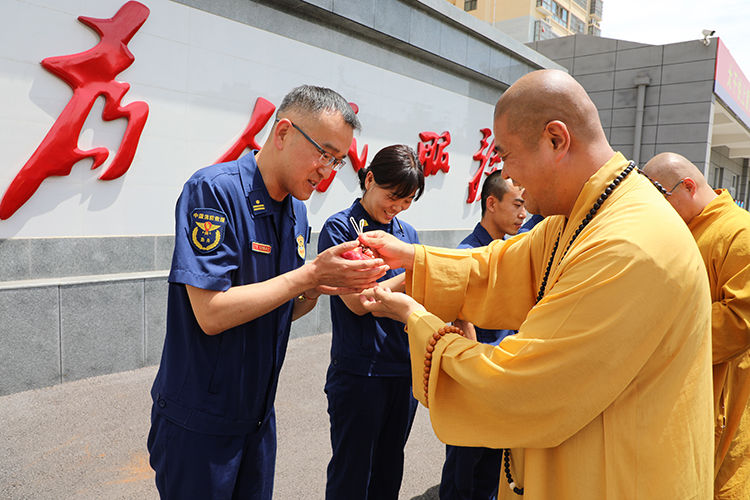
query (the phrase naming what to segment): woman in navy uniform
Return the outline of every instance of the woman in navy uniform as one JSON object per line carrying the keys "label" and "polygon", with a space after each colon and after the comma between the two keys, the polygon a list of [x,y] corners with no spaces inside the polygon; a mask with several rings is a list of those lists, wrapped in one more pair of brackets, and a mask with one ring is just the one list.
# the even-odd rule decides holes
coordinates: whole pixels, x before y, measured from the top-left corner
{"label": "woman in navy uniform", "polygon": [[167,329],[160,367],[152,389],[152,425],[148,440],[151,464],[156,473],[156,484],[162,499],[272,500],[276,447],[274,403],[279,373],[284,359],[292,321],[313,308],[320,293],[349,293],[373,286],[386,269],[376,260],[353,262],[339,256],[357,246],[355,242],[346,243],[305,264],[305,248],[309,233],[306,210],[301,200],[309,198],[317,184],[342,164],[359,122],[347,101],[330,89],[302,85],[288,94],[277,111],[277,121],[262,149],[250,153],[236,161],[209,166],[196,172],[186,183],[177,204],[175,248],[169,282]]}
{"label": "woman in navy uniform", "polygon": [[[403,324],[387,318],[378,318],[364,311],[358,295],[331,296],[332,336],[331,360],[325,385],[331,428],[332,457],[327,472],[326,499],[357,500],[397,499],[403,474],[404,448],[418,404],[411,393],[411,373],[408,343]],[[385,148],[376,154],[369,166],[358,172],[363,195],[348,208],[332,216],[326,221],[319,238],[318,250],[323,251],[337,244],[355,239],[359,230],[383,230],[408,243],[419,243],[417,234],[413,227],[395,217],[422,195],[424,188],[424,172],[415,152],[409,146],[395,145]],[[404,291],[404,277],[402,268],[388,271],[381,281],[381,285]]]}

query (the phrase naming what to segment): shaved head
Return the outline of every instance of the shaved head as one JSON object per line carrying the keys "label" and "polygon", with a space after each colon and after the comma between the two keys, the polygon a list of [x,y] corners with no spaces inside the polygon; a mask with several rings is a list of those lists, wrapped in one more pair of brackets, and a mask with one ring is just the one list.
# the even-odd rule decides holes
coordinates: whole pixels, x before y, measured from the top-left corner
{"label": "shaved head", "polygon": [[708,184],[700,170],[692,163],[684,157],[675,153],[661,153],[650,160],[642,169],[645,174],[662,186],[667,200],[673,207],[684,221],[688,223],[706,207],[717,195]]}
{"label": "shaved head", "polygon": [[675,184],[686,177],[690,177],[695,181],[699,188],[710,189],[701,171],[691,162],[686,158],[678,154],[668,152],[659,154],[650,160],[642,169],[650,178],[660,183],[665,189],[669,189]]}
{"label": "shaved head", "polygon": [[564,123],[579,141],[588,142],[606,140],[596,108],[583,87],[572,77],[563,71],[555,70],[540,70],[526,75],[514,83],[499,99],[495,108],[494,121],[504,117],[513,133],[521,137],[529,148],[536,148],[538,139],[547,123],[557,120]]}
{"label": "shaved head", "polygon": [[581,190],[590,177],[616,154],[609,144],[602,128],[597,109],[581,85],[565,72],[557,70],[539,70],[520,77],[501,97],[496,104],[494,118],[495,152],[503,161],[503,175],[512,178],[525,188],[525,201],[542,215],[569,215]]}

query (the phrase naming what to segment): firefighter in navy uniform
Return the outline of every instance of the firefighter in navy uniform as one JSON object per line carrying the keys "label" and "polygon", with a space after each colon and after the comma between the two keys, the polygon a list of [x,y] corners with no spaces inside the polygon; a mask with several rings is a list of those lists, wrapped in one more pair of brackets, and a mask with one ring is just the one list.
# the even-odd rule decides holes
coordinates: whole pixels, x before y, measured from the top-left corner
{"label": "firefighter in navy uniform", "polygon": [[373,286],[386,269],[380,260],[348,261],[339,255],[357,246],[356,242],[343,243],[305,264],[305,247],[310,231],[303,199],[309,198],[317,184],[343,163],[359,121],[347,101],[330,89],[302,86],[289,93],[279,107],[275,124],[264,146],[236,161],[210,166],[196,172],[187,182],[177,203],[175,248],[169,282],[167,330],[161,364],[152,389],[153,402],[152,425],[148,440],[151,466],[156,470],[156,484],[162,499],[272,499],[276,447],[274,403],[279,373],[285,356],[292,321],[313,308],[320,293],[350,293]]}

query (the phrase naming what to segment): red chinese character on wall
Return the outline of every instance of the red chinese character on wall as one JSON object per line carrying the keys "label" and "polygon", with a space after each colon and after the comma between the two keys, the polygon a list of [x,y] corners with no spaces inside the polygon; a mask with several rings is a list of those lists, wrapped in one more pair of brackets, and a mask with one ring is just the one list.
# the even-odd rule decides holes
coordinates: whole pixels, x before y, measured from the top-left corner
{"label": "red chinese character on wall", "polygon": [[424,175],[427,176],[437,174],[438,171],[448,172],[450,168],[449,161],[449,154],[444,150],[451,142],[450,132],[446,131],[439,135],[433,132],[421,132],[419,135],[422,142],[418,144],[417,150],[419,161],[424,164]]}
{"label": "red chinese character on wall", "polygon": [[[348,155],[350,159],[350,163],[355,172],[357,172],[365,166],[368,152],[368,144],[364,145],[360,156],[357,152],[357,145],[356,138],[353,138],[348,151]],[[333,171],[327,179],[325,179],[318,184],[316,188],[319,192],[325,192],[331,184],[337,173],[336,171]]]}
{"label": "red chinese character on wall", "polygon": [[[272,117],[276,108],[271,102],[259,96],[256,100],[251,117],[248,124],[243,132],[236,142],[215,163],[219,163],[236,160],[242,155],[243,151],[247,148],[254,150],[260,149],[261,145],[257,141],[256,137]],[[352,167],[354,168],[355,172],[364,167],[367,156],[368,146],[365,145],[361,155],[357,155],[357,146],[356,139],[353,137],[348,153]],[[335,177],[336,173],[334,170],[330,176],[319,183],[315,188],[320,192],[325,192],[328,188]],[[356,104],[350,103],[355,112],[359,112]]]}
{"label": "red chinese character on wall", "polygon": [[248,124],[238,140],[233,144],[227,152],[218,159],[216,163],[219,163],[236,160],[240,157],[243,151],[247,148],[254,150],[260,149],[260,146],[256,140],[256,136],[265,126],[273,115],[276,108],[271,102],[258,96]]}
{"label": "red chinese character on wall", "polygon": [[49,177],[69,175],[74,164],[86,158],[93,158],[92,170],[104,164],[109,155],[107,148],[99,147],[84,151],[78,148],[78,140],[86,120],[98,96],[104,96],[105,102],[102,117],[106,122],[125,117],[128,123],[122,141],[112,162],[100,175],[100,180],[113,180],[123,175],[132,163],[140,137],[147,119],[149,108],[145,102],[134,102],[122,107],[122,99],[130,88],[130,84],[115,81],[116,76],[133,64],[135,57],[126,46],[149,16],[150,10],[139,2],[129,1],[110,19],[99,19],[80,16],[78,20],[95,31],[100,37],[100,43],[83,53],[47,58],[41,62],[42,67],[68,84],[73,90],[72,97],[40,145],[10,184],[0,203],[0,219],[8,219],[34,194],[44,180]]}
{"label": "red chinese character on wall", "polygon": [[[480,149],[473,155],[473,159],[480,162],[480,166],[469,183],[469,193],[467,203],[470,204],[477,200],[477,196],[483,172],[488,175],[499,168],[493,166],[503,161],[497,155],[495,151],[495,142],[493,138],[492,144],[488,143],[488,138],[492,135],[492,131],[488,128],[484,128],[480,130],[483,136],[480,142]],[[489,165],[489,170],[486,169]]]}
{"label": "red chinese character on wall", "polygon": [[[368,144],[364,145],[361,156],[358,154],[356,138],[353,138],[348,151],[348,155],[353,169],[357,172],[365,166],[368,152]],[[333,171],[330,175],[316,186],[316,190],[320,192],[325,192],[328,188],[336,176],[337,172]],[[349,103],[356,114],[358,114],[359,108],[355,103],[351,102]]]}

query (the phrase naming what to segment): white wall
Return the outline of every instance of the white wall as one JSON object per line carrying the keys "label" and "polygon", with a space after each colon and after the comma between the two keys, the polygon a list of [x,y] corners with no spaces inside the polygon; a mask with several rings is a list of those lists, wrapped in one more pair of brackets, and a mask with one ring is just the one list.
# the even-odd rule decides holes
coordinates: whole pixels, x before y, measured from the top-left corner
{"label": "white wall", "polygon": [[[132,85],[122,104],[145,100],[151,109],[133,164],[123,177],[109,182],[96,179],[104,167],[90,171],[90,159],[78,163],[69,176],[47,178],[31,199],[7,220],[0,222],[0,238],[172,234],[174,229],[173,209],[182,185],[193,171],[218,159],[235,141],[248,123],[256,97],[264,97],[278,106],[287,90],[304,83],[331,87],[359,106],[363,131],[357,139],[359,151],[368,143],[370,159],[380,147],[402,142],[416,148],[420,131],[451,132],[450,172],[428,177],[425,196],[402,217],[419,229],[471,228],[479,218],[479,204],[467,205],[468,182],[479,164],[471,156],[478,150],[482,127],[491,127],[492,105],[465,97],[469,92],[452,92],[347,57],[166,0],[142,0],[151,10],[150,17],[128,45],[137,60],[117,78]],[[99,41],[97,34],[76,20],[78,16],[111,18],[126,0],[0,0],[0,193],[4,193],[13,178],[36,149],[72,95],[69,86],[39,66],[43,58],[87,51]],[[336,178],[327,193],[315,193],[307,203],[313,230],[318,230],[329,215],[349,205],[359,191],[355,173],[348,165]],[[81,149],[106,145],[112,158],[125,128],[124,119],[109,123],[101,121],[102,102],[96,103],[79,142]],[[267,128],[258,138],[262,144]]]}

